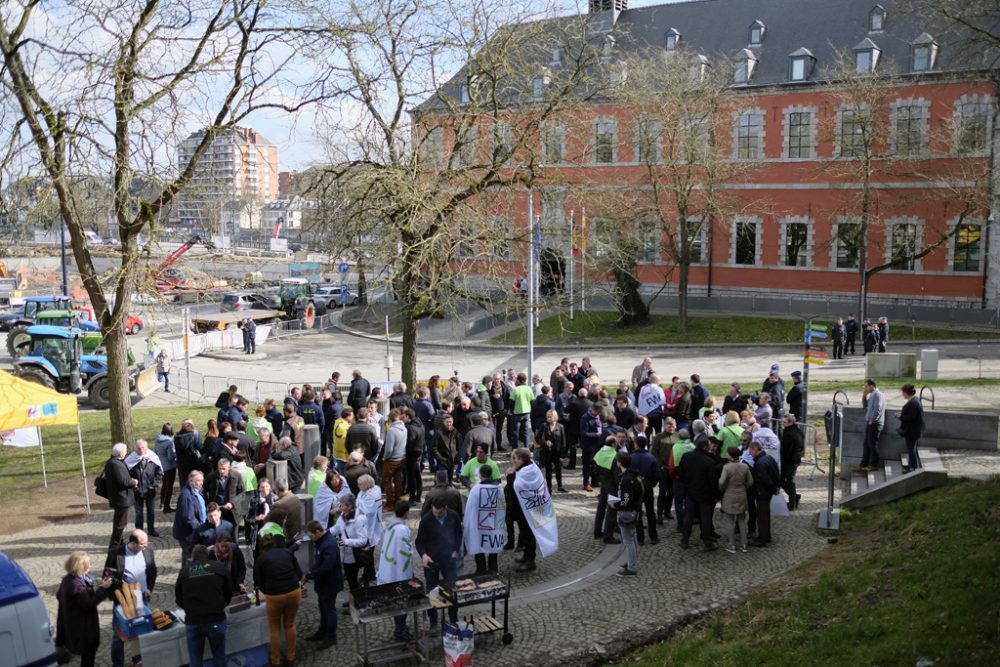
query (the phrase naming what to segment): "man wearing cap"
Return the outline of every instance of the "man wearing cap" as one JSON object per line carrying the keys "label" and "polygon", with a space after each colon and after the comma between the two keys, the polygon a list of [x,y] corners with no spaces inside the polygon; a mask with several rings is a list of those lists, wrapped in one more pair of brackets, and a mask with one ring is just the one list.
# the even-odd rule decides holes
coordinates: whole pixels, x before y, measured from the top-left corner
{"label": "man wearing cap", "polygon": [[789,412],[795,417],[798,422],[803,422],[802,407],[806,389],[802,382],[802,371],[795,371],[790,374],[793,382],[793,387],[788,391],[786,399],[789,406]]}

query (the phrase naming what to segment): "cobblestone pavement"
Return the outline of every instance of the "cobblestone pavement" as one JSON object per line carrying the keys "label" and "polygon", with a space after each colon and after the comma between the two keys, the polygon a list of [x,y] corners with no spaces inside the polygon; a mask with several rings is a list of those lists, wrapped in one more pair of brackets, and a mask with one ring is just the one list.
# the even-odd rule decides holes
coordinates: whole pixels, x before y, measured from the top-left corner
{"label": "cobblestone pavement", "polygon": [[[479,636],[476,641],[476,660],[487,665],[543,665],[566,661],[582,654],[601,655],[609,646],[655,630],[695,613],[700,613],[733,600],[759,586],[765,585],[821,550],[826,541],[815,533],[815,513],[825,501],[825,478],[801,476],[802,510],[774,521],[775,545],[745,554],[728,555],[723,549],[708,553],[681,550],[671,524],[660,528],[660,544],[640,547],[639,577],[626,579],[613,576],[624,559],[623,548],[593,539],[593,512],[597,494],[583,492],[578,471],[567,471],[565,484],[572,492],[556,496],[561,548],[555,556],[538,560],[539,570],[529,574],[513,573],[513,553],[504,551],[499,560],[502,574],[511,576],[510,626],[515,641],[504,647],[498,634]],[[110,527],[110,512],[101,511],[84,520],[65,522],[16,534],[4,540],[3,549],[24,567],[37,584],[53,620],[58,608],[54,597],[67,553],[78,548],[89,552],[98,571]],[[178,573],[181,552],[172,537],[151,538],[160,572],[151,607],[174,608],[173,583]],[[338,629],[339,646],[319,653],[314,644],[300,643],[299,666],[355,664],[355,629],[344,616]],[[103,637],[97,665],[110,665],[110,604],[101,606]],[[301,608],[297,626],[308,635],[316,628],[319,616],[313,595]],[[391,622],[375,627],[373,637],[391,637]],[[159,526],[162,536],[170,533],[165,522]],[[471,557],[464,569],[472,570]]]}

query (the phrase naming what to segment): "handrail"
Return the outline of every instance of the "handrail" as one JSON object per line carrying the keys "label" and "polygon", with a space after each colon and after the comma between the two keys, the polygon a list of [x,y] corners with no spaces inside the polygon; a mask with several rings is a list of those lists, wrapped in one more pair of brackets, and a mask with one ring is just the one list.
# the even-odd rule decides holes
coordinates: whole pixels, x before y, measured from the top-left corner
{"label": "handrail", "polygon": [[[845,405],[850,405],[849,397],[845,391],[837,389],[834,394],[832,402],[836,405],[836,404]],[[843,403],[839,403],[837,399],[838,395],[843,395],[844,399]]]}
{"label": "handrail", "polygon": [[931,409],[935,409],[935,397],[933,389],[930,385],[925,385],[920,388],[919,399],[922,405],[924,401],[923,393],[925,389],[930,391],[931,399]]}

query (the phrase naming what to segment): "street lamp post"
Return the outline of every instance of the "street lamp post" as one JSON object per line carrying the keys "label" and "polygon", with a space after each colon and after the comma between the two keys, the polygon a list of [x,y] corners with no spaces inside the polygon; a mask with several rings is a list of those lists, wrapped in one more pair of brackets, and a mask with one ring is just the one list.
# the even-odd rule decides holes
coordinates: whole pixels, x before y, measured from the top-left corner
{"label": "street lamp post", "polygon": [[527,340],[528,355],[527,364],[527,375],[530,380],[533,376],[535,313],[535,280],[534,253],[535,255],[533,200],[533,188],[529,182],[528,191],[528,235],[529,239],[528,256],[528,317]]}

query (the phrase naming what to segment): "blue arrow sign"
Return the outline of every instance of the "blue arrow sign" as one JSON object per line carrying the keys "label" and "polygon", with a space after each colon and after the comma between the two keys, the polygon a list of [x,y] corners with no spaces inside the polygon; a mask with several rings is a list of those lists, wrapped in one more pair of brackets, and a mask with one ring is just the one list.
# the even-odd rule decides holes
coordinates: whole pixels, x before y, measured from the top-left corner
{"label": "blue arrow sign", "polygon": [[[812,330],[809,335],[815,338],[824,339],[828,338],[828,334],[820,331]],[[807,338],[808,341],[808,335]]]}
{"label": "blue arrow sign", "polygon": [[342,262],[340,263],[339,263],[337,268],[340,273],[344,274],[348,273],[350,267],[349,266],[346,262]]}

